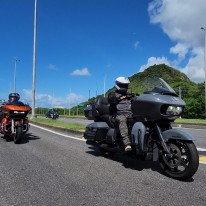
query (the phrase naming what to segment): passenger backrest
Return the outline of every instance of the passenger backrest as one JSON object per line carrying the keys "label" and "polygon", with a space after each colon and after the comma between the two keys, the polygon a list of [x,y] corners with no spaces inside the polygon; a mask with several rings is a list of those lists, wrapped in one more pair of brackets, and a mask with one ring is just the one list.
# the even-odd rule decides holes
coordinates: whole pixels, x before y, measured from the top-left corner
{"label": "passenger backrest", "polygon": [[109,115],[110,113],[110,105],[109,105],[107,97],[102,97],[98,98],[98,99],[96,103],[96,108],[99,112],[99,114],[100,116],[105,115]]}

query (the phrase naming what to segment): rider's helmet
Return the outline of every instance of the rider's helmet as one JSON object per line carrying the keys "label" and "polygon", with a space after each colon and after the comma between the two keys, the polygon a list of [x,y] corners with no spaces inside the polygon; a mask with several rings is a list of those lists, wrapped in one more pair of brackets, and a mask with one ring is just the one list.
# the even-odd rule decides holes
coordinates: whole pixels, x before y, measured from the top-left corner
{"label": "rider's helmet", "polygon": [[118,77],[115,81],[115,86],[118,92],[121,93],[126,93],[128,89],[129,83],[130,85],[130,80],[126,77]]}
{"label": "rider's helmet", "polygon": [[10,93],[9,96],[9,102],[19,101],[18,100],[20,99],[20,95],[17,93]]}

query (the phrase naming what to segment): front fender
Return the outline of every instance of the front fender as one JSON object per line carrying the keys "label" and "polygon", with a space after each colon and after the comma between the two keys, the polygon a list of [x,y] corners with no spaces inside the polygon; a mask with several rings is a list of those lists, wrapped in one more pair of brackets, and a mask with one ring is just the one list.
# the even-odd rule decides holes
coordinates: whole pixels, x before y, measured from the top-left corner
{"label": "front fender", "polygon": [[162,134],[163,137],[165,141],[169,141],[167,140],[172,139],[185,140],[194,141],[198,138],[195,137],[190,133],[183,131],[179,129],[171,129],[164,131]]}
{"label": "front fender", "polygon": [[131,140],[133,144],[138,145],[139,145],[139,148],[142,152],[144,149],[144,142],[146,141],[144,141],[146,130],[146,129],[145,125],[141,122],[137,122],[133,125],[131,133]]}

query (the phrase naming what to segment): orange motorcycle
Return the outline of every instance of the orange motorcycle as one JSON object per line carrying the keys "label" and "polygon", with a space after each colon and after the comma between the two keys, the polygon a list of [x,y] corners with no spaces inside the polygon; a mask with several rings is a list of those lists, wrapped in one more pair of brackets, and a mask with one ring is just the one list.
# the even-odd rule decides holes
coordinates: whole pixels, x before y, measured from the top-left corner
{"label": "orange motorcycle", "polygon": [[14,143],[17,144],[21,142],[25,133],[29,130],[29,121],[27,116],[31,108],[29,105],[26,105],[20,101],[15,101],[13,102],[7,102],[1,105],[1,112],[0,129],[0,133],[3,134],[5,139],[8,140],[13,139]]}

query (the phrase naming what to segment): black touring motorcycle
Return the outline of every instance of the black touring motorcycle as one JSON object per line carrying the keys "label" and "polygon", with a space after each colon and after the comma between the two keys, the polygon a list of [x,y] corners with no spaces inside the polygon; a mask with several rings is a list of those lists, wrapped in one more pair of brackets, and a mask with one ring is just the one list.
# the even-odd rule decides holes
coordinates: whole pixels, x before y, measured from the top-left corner
{"label": "black touring motorcycle", "polygon": [[[167,176],[180,180],[185,180],[192,177],[197,171],[199,164],[199,156],[195,145],[192,141],[197,140],[191,134],[179,129],[172,128],[171,123],[172,122],[181,115],[186,104],[164,80],[160,78],[154,78],[156,79],[151,79],[143,85],[148,89],[140,95],[133,97],[131,108],[133,115],[128,118],[128,125],[132,149],[132,151],[127,155],[139,158],[143,160],[149,157],[154,161],[159,163],[159,164]],[[101,97],[91,106],[85,108],[84,112],[87,119],[94,120],[94,122],[87,125],[84,134],[87,144],[98,147],[103,156],[111,156],[118,151],[120,151],[124,153],[122,140],[119,131],[117,123],[111,114],[110,107],[107,98]]]}

